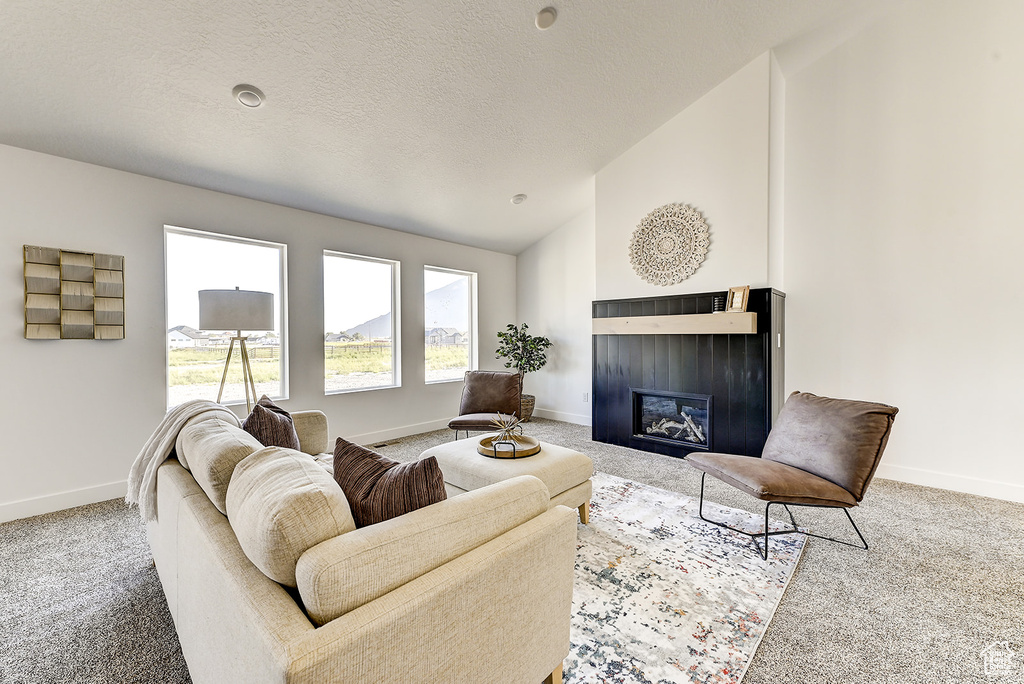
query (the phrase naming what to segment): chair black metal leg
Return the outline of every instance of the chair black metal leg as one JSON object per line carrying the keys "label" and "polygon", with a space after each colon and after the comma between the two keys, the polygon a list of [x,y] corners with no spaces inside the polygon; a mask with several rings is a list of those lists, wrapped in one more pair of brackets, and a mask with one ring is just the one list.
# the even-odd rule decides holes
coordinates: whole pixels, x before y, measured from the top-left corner
{"label": "chair black metal leg", "polygon": [[852,518],[852,515],[850,514],[849,509],[843,509],[846,514],[849,521],[856,532],[862,543],[862,547],[865,551],[869,548],[867,543],[864,537],[859,529],[856,525]]}
{"label": "chair black metal leg", "polygon": [[[763,531],[755,533],[751,533],[737,528],[732,527],[724,523],[716,521],[706,518],[703,514],[704,491],[705,485],[706,473],[702,473],[701,488],[698,513],[700,518],[706,522],[710,523],[728,530],[742,534],[750,538],[762,559],[767,560],[768,554],[768,537],[775,535],[796,533],[801,531],[794,526],[795,529],[770,531],[768,526],[770,506],[774,503],[779,502],[768,502],[765,507],[765,522]],[[757,538],[764,536],[764,551],[757,542]]]}
{"label": "chair black metal leg", "polygon": [[782,506],[786,511],[790,518],[793,529],[798,527],[795,521],[795,519],[787,504],[783,503]]}
{"label": "chair black metal leg", "polygon": [[764,536],[763,544],[764,544],[763,552],[759,547],[757,543],[757,537],[753,536],[751,539],[757,549],[763,560],[767,561],[768,557],[769,527],[769,511],[771,502],[768,502],[765,507],[764,528],[763,526]]}
{"label": "chair black metal leg", "polygon": [[853,520],[851,515],[848,509],[844,508],[844,511],[850,523],[860,539],[861,545],[829,537],[808,532],[804,532],[806,535],[826,540],[864,550],[867,550],[869,547],[863,535]]}
{"label": "chair black metal leg", "polygon": [[[698,514],[702,520],[715,525],[750,537],[759,554],[766,561],[768,557],[768,537],[774,535],[798,533],[865,550],[869,548],[867,542],[857,526],[847,508],[842,509],[861,541],[861,545],[837,539],[800,530],[790,509],[789,505],[825,508],[837,508],[833,506],[816,506],[812,504],[790,504],[779,502],[768,502],[765,507],[765,519],[763,532],[752,533],[706,518],[703,514],[704,491],[707,472],[702,472],[701,485]],[[792,524],[792,529],[769,531],[769,511],[772,504],[782,505],[789,516]],[[763,537],[764,551],[758,541],[758,537]]]}

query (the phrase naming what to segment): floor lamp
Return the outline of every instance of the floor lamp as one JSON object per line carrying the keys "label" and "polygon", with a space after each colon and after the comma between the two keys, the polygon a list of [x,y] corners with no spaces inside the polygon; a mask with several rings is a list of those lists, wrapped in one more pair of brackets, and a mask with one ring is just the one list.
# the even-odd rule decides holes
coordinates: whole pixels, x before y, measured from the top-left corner
{"label": "floor lamp", "polygon": [[216,402],[221,402],[228,371],[236,341],[239,345],[247,409],[250,413],[257,399],[254,381],[246,345],[247,336],[242,336],[242,331],[269,331],[274,329],[273,293],[242,290],[237,288],[233,290],[199,290],[199,329],[204,330],[235,330],[236,334],[231,340]]}

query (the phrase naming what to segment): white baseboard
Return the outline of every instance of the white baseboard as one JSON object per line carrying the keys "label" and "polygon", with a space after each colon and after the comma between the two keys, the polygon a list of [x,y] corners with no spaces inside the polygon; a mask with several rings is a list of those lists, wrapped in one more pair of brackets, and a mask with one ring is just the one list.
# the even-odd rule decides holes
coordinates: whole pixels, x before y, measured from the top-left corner
{"label": "white baseboard", "polygon": [[[446,428],[450,419],[441,419],[384,430],[345,437],[349,441],[363,445],[368,445],[418,434]],[[333,451],[333,444],[329,445]]]}
{"label": "white baseboard", "polygon": [[536,408],[534,412],[538,417],[565,422],[588,426],[592,425],[592,417],[589,415],[585,415],[556,411],[549,409]]}
{"label": "white baseboard", "polygon": [[66,509],[116,498],[123,498],[127,491],[127,480],[110,483],[52,494],[0,504],[0,522],[6,522]]}
{"label": "white baseboard", "polygon": [[1015,484],[946,473],[911,467],[881,463],[875,473],[878,477],[931,487],[951,490],[1004,500],[1024,503],[1024,485]]}

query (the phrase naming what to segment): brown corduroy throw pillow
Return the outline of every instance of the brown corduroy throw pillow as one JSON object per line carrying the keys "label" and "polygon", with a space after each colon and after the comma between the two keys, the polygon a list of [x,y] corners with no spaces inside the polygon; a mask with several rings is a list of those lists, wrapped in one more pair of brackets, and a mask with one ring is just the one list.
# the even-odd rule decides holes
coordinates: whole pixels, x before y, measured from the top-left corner
{"label": "brown corduroy throw pillow", "polygon": [[242,428],[254,437],[265,447],[275,446],[299,450],[300,444],[291,415],[287,411],[274,404],[265,394],[254,407],[252,411],[243,423]]}
{"label": "brown corduroy throw pillow", "polygon": [[446,494],[442,472],[434,457],[407,463],[394,461],[361,446],[338,437],[334,453],[334,476],[348,500],[357,528],[384,521],[446,499]]}

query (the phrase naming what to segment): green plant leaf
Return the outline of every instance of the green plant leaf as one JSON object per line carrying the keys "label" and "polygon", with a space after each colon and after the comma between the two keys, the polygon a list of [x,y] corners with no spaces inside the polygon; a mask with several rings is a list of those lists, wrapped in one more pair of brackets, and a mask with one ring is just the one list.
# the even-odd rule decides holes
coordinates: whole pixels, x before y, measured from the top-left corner
{"label": "green plant leaf", "polygon": [[543,367],[547,362],[545,350],[553,344],[547,337],[529,335],[528,330],[528,325],[524,322],[519,328],[514,324],[508,324],[505,331],[497,333],[499,342],[495,358],[507,360],[505,364],[506,368],[514,367],[522,374],[536,371]]}

